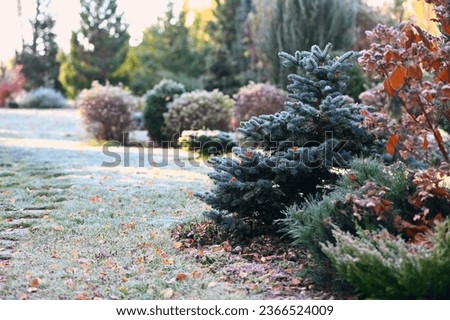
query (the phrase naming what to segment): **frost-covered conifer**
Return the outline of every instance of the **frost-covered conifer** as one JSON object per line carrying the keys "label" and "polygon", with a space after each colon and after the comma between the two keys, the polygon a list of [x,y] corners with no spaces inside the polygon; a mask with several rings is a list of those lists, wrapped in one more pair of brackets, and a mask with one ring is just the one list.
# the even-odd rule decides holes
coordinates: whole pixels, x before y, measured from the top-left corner
{"label": "frost-covered conifer", "polygon": [[[310,51],[296,52],[292,55],[283,52],[279,54],[285,66],[295,66],[298,70],[297,74],[290,74],[289,97],[285,104],[287,111],[274,114],[257,116],[242,124],[238,131],[245,136],[245,144],[233,149],[234,157],[214,157],[211,162],[215,171],[209,174],[214,184],[211,192],[198,195],[215,210],[208,215],[221,224],[245,225],[254,230],[259,226],[270,226],[273,221],[281,217],[280,212],[286,205],[303,201],[306,197],[326,189],[335,178],[335,167],[346,167],[354,156],[370,154],[374,147],[375,136],[362,125],[363,119],[359,111],[368,107],[352,103],[342,93],[345,88],[348,77],[344,71],[352,66],[352,60],[357,54],[348,52],[337,58],[330,58],[331,45],[329,44],[322,50],[317,46],[313,46]],[[257,148],[246,147],[246,141],[252,146],[257,144]]]}

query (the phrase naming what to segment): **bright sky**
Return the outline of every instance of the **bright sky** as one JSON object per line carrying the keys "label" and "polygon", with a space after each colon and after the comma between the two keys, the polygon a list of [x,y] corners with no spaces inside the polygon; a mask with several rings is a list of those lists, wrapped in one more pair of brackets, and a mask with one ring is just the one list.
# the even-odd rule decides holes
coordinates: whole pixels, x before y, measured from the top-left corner
{"label": "bright sky", "polygon": [[[22,4],[23,24],[22,28],[17,13],[17,0],[1,0],[0,17],[0,61],[4,61],[9,59],[14,56],[15,49],[20,49],[21,45],[21,29],[23,28],[24,35],[26,40],[31,38],[31,30],[29,20],[34,16],[35,0],[21,0]],[[170,0],[118,0],[118,10],[124,12],[124,17],[129,26],[129,32],[131,36],[131,43],[135,43],[139,42],[143,30],[157,21],[157,17],[163,15]],[[78,30],[80,20],[79,15],[80,7],[79,0],[52,0],[50,8],[56,19],[55,30],[57,37],[57,42],[64,51],[68,51],[70,42],[70,35],[72,30]],[[180,7],[184,0],[175,0],[176,6]],[[194,2],[203,2],[198,0]]]}
{"label": "bright sky", "polygon": [[[21,37],[22,29],[26,40],[31,38],[31,29],[28,20],[34,16],[35,0],[21,0],[22,4],[23,22],[22,27],[17,14],[17,0],[1,0],[0,15],[0,61],[6,61],[13,57],[16,49],[20,49],[21,45]],[[143,30],[156,22],[158,16],[162,16],[167,7],[169,0],[118,0],[119,11],[123,11],[125,19],[129,24],[129,30],[131,37],[131,43],[135,44],[140,41]],[[69,48],[71,30],[78,30],[79,26],[79,15],[80,7],[79,0],[51,0],[51,10],[54,15],[56,20],[55,31],[57,35],[57,41],[60,47],[67,52]],[[191,7],[206,6],[209,0],[190,0]],[[389,0],[367,0],[373,4],[380,4]],[[173,0],[177,8],[182,6],[183,0]]]}

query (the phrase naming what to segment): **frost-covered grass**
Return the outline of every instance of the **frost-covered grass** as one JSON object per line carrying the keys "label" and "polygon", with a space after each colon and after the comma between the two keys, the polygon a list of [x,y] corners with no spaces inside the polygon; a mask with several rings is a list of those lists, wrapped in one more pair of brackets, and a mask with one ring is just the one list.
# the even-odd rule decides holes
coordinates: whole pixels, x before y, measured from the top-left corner
{"label": "frost-covered grass", "polygon": [[[0,247],[15,243],[10,265],[0,268],[0,299],[74,299],[78,298],[125,299],[241,299],[250,297],[238,287],[222,282],[192,257],[176,248],[170,236],[170,229],[177,223],[199,217],[205,208],[203,203],[193,197],[193,193],[208,187],[209,181],[205,174],[207,168],[179,168],[173,165],[162,168],[138,168],[131,163],[131,167],[101,168],[101,147],[84,146],[73,136],[70,141],[58,140],[64,135],[57,131],[54,136],[44,132],[37,132],[36,136],[51,140],[29,141],[26,134],[11,125],[15,138],[11,138],[0,133],[0,234],[9,230],[28,231],[11,234],[12,239],[0,243]],[[12,119],[17,123],[24,113],[21,109]],[[176,281],[178,274],[188,275],[184,281]],[[7,120],[0,127],[8,127]],[[68,123],[68,127],[74,127],[73,123]],[[31,208],[43,210],[27,210]]]}

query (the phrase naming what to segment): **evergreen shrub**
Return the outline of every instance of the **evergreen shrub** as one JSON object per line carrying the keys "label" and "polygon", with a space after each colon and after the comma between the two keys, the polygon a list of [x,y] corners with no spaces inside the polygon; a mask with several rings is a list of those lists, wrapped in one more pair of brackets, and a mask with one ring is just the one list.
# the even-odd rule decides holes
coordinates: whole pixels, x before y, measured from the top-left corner
{"label": "evergreen shrub", "polygon": [[449,271],[450,261],[450,221],[448,219],[437,225],[435,232],[427,236],[426,243],[412,243],[399,236],[395,236],[384,230],[374,231],[359,229],[357,235],[345,232],[338,228],[333,231],[335,245],[329,242],[322,245],[324,253],[329,257],[341,276],[362,293],[377,299],[450,299],[450,275]]}
{"label": "evergreen shrub", "polygon": [[[211,192],[197,195],[214,209],[208,215],[220,224],[239,225],[245,224],[253,232],[270,228],[274,220],[282,218],[282,210],[288,205],[305,201],[309,196],[322,191],[336,179],[335,167],[346,167],[355,155],[366,155],[378,151],[375,136],[363,126],[360,110],[367,110],[366,106],[350,103],[343,94],[348,78],[344,71],[352,67],[352,59],[357,54],[348,52],[339,57],[332,59],[329,54],[332,45],[328,44],[323,50],[314,45],[310,51],[297,52],[293,55],[280,53],[285,65],[297,67],[299,73],[289,75],[291,83],[288,87],[290,100],[285,103],[286,111],[278,113],[253,117],[248,122],[243,122],[238,130],[244,137],[244,146],[233,150],[235,157],[214,157],[210,161],[214,169],[209,175],[214,184]],[[250,144],[257,143],[260,148],[253,149],[245,146],[246,142]]]}
{"label": "evergreen shrub", "polygon": [[146,93],[145,97],[144,118],[144,123],[149,133],[150,140],[160,143],[164,140],[166,140],[171,137],[165,136],[163,132],[164,122],[164,113],[168,111],[168,104],[174,100],[179,95],[185,92],[185,88],[183,84],[171,80],[163,79],[159,83]]}
{"label": "evergreen shrub", "polygon": [[226,132],[218,130],[184,130],[178,140],[178,145],[183,149],[187,151],[193,151],[197,152],[202,156],[218,155],[231,152],[232,148],[236,146],[235,137],[233,133]]}
{"label": "evergreen shrub", "polygon": [[164,131],[166,136],[170,137],[174,137],[181,134],[185,130],[198,130],[203,129],[228,131],[231,114],[231,110],[235,101],[228,96],[217,90],[211,91],[197,90],[192,92],[182,94],[168,106],[168,110],[164,115],[165,124]]}
{"label": "evergreen shrub", "polygon": [[[401,163],[385,166],[381,160],[369,159],[354,159],[348,173],[339,179],[334,190],[320,199],[313,199],[302,204],[288,207],[284,212],[287,217],[283,220],[284,230],[297,246],[308,250],[312,255],[317,270],[311,270],[310,275],[318,282],[329,281],[333,278],[340,277],[348,281],[365,294],[382,298],[379,292],[371,291],[349,275],[349,270],[345,271],[342,262],[350,256],[356,261],[366,254],[364,250],[369,236],[373,236],[373,256],[376,248],[382,250],[384,244],[377,244],[381,233],[390,237],[381,239],[394,242],[399,249],[402,245],[407,252],[411,243],[428,247],[430,243],[429,236],[434,237],[436,223],[447,219],[450,212],[450,190],[429,182],[440,177],[433,177],[434,171],[414,172]],[[369,258],[363,264],[355,267],[359,277],[366,279],[373,277],[372,270],[377,269],[379,261]],[[399,251],[391,251],[391,270],[383,270],[392,273],[378,277],[400,277],[393,266],[400,263],[403,258]],[[350,239],[361,237],[361,242],[350,244]],[[342,253],[347,250],[346,257],[338,258],[338,252]],[[379,283],[380,289],[384,284],[388,287],[388,283]],[[420,255],[411,259],[422,259]],[[432,270],[424,270],[420,272],[428,273]],[[397,299],[406,297],[398,294]],[[387,253],[380,252],[380,257]],[[336,267],[339,275],[334,273]],[[404,244],[397,240],[403,239]],[[421,270],[415,270],[416,275]],[[408,251],[412,254],[417,251]],[[374,263],[373,267],[368,265]]]}
{"label": "evergreen shrub", "polygon": [[58,91],[55,90],[55,89],[42,87],[37,89],[33,90],[26,95],[20,107],[27,108],[49,109],[54,108],[62,108],[66,107],[67,103],[65,97]]}

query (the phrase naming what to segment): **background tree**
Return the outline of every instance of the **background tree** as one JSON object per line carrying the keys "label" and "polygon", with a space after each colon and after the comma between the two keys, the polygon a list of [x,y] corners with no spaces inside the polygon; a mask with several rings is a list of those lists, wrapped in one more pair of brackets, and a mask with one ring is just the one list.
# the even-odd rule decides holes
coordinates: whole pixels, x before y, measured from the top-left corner
{"label": "background tree", "polygon": [[21,52],[16,54],[16,64],[22,65],[22,71],[26,78],[25,88],[29,90],[40,87],[49,87],[62,90],[62,87],[58,79],[60,65],[56,58],[58,53],[58,46],[55,40],[56,36],[53,30],[55,25],[55,19],[49,13],[47,9],[51,0],[36,0],[35,15],[30,22],[32,29],[32,42],[27,44],[23,43],[23,47]]}
{"label": "background tree", "polygon": [[130,85],[134,92],[139,93],[143,93],[155,85],[164,78],[175,80],[184,84],[187,90],[195,89],[201,86],[198,79],[204,70],[205,61],[204,59],[205,53],[202,48],[198,47],[195,39],[186,25],[186,17],[187,13],[184,9],[177,15],[174,11],[173,3],[169,3],[165,16],[159,19],[158,23],[145,30],[142,43],[136,49],[136,54],[140,62],[141,66],[135,69],[131,78],[133,79]]}
{"label": "background tree", "polygon": [[263,69],[267,70],[265,76],[272,82],[282,87],[286,85],[286,76],[288,72],[294,70],[283,70],[280,60],[272,53],[281,51],[294,52],[298,50],[305,50],[316,44],[322,47],[329,42],[333,43],[334,50],[346,50],[351,49],[355,38],[357,4],[357,0],[302,0],[296,1],[274,0],[254,0],[254,10],[249,17],[249,22],[252,30],[253,40],[259,51],[258,63],[263,64]]}
{"label": "background tree", "polygon": [[218,89],[228,95],[232,95],[238,91],[242,84],[239,78],[238,70],[236,61],[232,59],[230,52],[225,46],[219,44],[218,47],[213,49],[209,54],[206,60],[206,65],[207,69],[203,79],[205,89],[210,90]]}
{"label": "background tree", "polygon": [[117,0],[80,0],[81,6],[81,25],[80,30],[76,32],[72,32],[71,41],[70,52],[67,57],[63,58],[60,80],[66,88],[69,95],[74,96],[79,90],[89,87],[94,79],[103,85],[107,82],[114,83],[118,83],[121,79],[115,76],[116,70],[121,66],[125,59],[129,48],[129,43],[128,25],[124,23],[122,18],[123,14],[117,12]]}
{"label": "background tree", "polygon": [[218,89],[226,93],[231,94],[236,93],[241,85],[245,84],[247,78],[246,73],[248,69],[248,59],[245,53],[245,33],[247,17],[251,7],[251,0],[216,0],[216,7],[214,11],[214,20],[208,23],[207,30],[211,40],[214,44],[213,48],[207,60],[207,72],[204,80],[205,88],[209,90]]}

